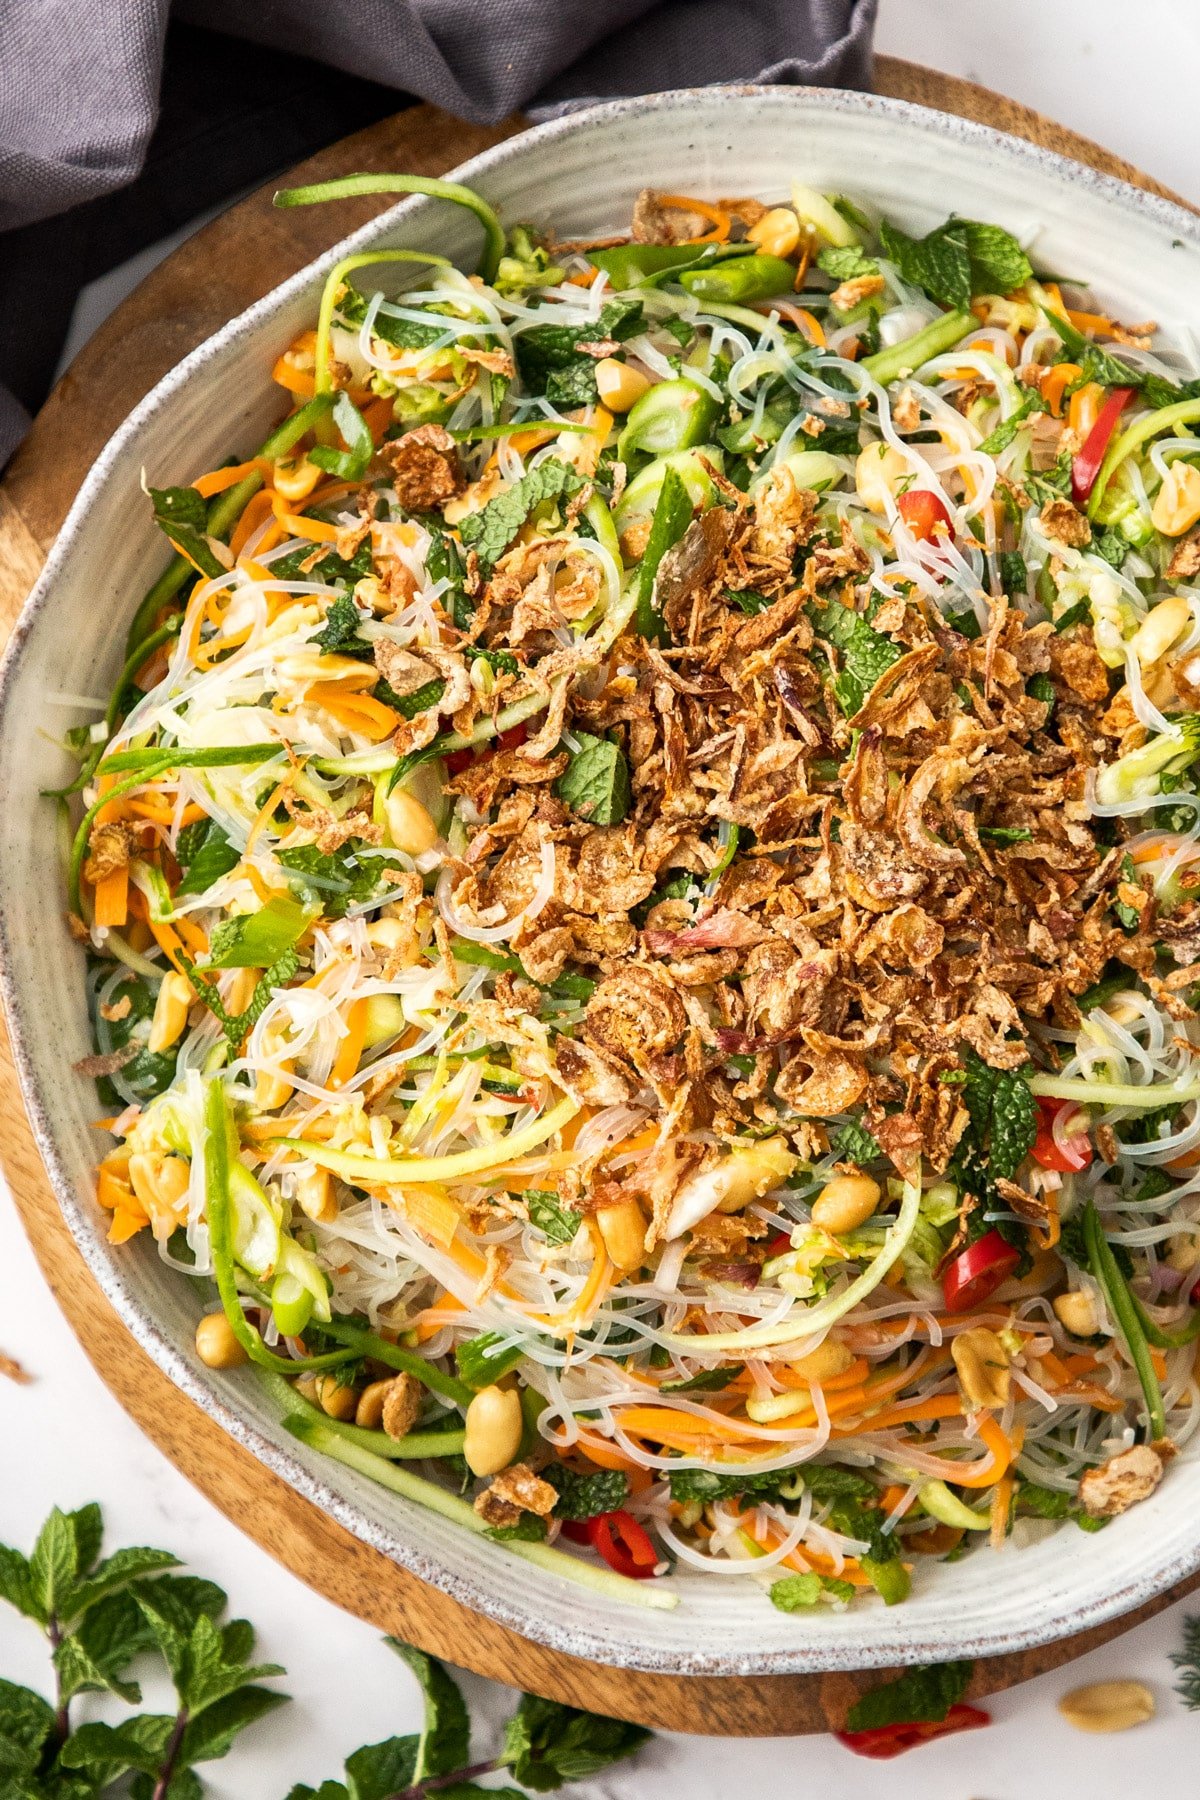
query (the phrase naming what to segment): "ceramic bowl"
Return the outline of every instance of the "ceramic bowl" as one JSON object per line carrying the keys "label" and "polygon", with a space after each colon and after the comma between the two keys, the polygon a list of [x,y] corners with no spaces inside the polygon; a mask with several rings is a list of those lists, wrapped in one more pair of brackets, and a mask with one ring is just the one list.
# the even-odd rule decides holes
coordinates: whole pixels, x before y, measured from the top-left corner
{"label": "ceramic bowl", "polygon": [[[1066,1528],[1042,1544],[996,1556],[986,1550],[924,1574],[908,1604],[889,1610],[874,1602],[812,1619],[773,1610],[761,1588],[738,1579],[680,1575],[677,1611],[649,1612],[588,1594],[302,1450],[285,1435],[250,1379],[217,1375],[199,1365],[192,1346],[198,1299],[144,1241],[112,1249],[93,1196],[95,1090],[71,1068],[88,1049],[81,959],[63,924],[52,808],[39,794],[70,777],[56,738],[75,717],[47,695],[107,695],[134,603],[163,560],[163,546],[138,489],[143,467],[158,485],[186,482],[233,451],[249,454],[280,411],[269,373],[273,360],[314,316],[323,277],[337,255],[382,244],[441,250],[473,267],[476,225],[459,209],[419,198],[398,205],[237,317],[164,378],[114,435],[87,478],[12,637],[0,691],[0,931],[4,992],[24,1093],[59,1203],[92,1272],[136,1339],[175,1382],[276,1473],[359,1537],[459,1600],[549,1647],[632,1669],[718,1676],[860,1667],[1014,1651],[1085,1629],[1148,1600],[1200,1566],[1200,1466],[1177,1465],[1155,1496],[1100,1536]],[[684,91],[597,107],[545,125],[480,156],[457,173],[486,195],[506,220],[536,219],[568,238],[624,228],[638,188],[786,198],[791,177],[866,200],[906,227],[927,230],[953,210],[1035,236],[1042,261],[1093,284],[1129,317],[1193,322],[1200,285],[1200,221],[1170,204],[982,127],[899,102],[856,94],[771,88]]]}

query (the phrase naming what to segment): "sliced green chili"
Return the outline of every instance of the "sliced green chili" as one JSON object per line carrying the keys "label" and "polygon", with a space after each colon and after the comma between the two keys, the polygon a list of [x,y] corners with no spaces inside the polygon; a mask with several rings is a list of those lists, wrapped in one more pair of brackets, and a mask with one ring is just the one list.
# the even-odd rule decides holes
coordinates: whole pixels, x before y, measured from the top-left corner
{"label": "sliced green chili", "polygon": [[496,213],[480,195],[458,183],[406,174],[384,174],[364,173],[316,184],[281,191],[275,195],[274,204],[280,207],[305,206],[346,198],[386,193],[416,193],[448,200],[472,212],[483,227],[486,242],[478,271],[486,282],[492,282],[505,249],[505,231]]}
{"label": "sliced green chili", "polygon": [[1099,1283],[1109,1309],[1124,1339],[1141,1385],[1147,1409],[1149,1439],[1153,1441],[1164,1436],[1166,1431],[1165,1411],[1160,1385],[1154,1368],[1136,1300],[1118,1266],[1100,1224],[1094,1201],[1089,1200],[1083,1214],[1083,1230],[1092,1272]]}
{"label": "sliced green chili", "polygon": [[978,327],[978,322],[970,312],[954,311],[943,315],[909,338],[865,358],[859,365],[883,387],[903,375],[914,372],[934,357],[950,349],[970,331]]}
{"label": "sliced green chili", "polygon": [[781,258],[764,254],[754,254],[684,271],[679,276],[681,286],[703,304],[711,298],[726,304],[750,303],[791,292],[796,270],[794,265]]}
{"label": "sliced green chili", "polygon": [[1194,423],[1200,419],[1200,398],[1190,398],[1161,408],[1128,426],[1110,445],[1095,479],[1088,503],[1088,515],[1095,520],[1100,509],[1105,489],[1119,465],[1144,442],[1178,425]]}

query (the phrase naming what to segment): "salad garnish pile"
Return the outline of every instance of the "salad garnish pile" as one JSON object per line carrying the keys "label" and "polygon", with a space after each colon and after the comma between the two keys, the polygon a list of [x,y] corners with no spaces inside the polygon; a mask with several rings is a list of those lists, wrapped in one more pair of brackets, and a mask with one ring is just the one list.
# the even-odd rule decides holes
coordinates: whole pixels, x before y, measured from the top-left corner
{"label": "salad garnish pile", "polygon": [[450,184],[367,177],[280,196],[289,205],[412,186],[471,207],[486,233],[480,273],[410,250],[362,252],[331,270],[315,321],[274,363],[287,415],[256,454],[148,494],[175,556],[136,612],[123,670],[99,723],[77,727],[70,916],[83,947],[108,1148],[96,1189],[117,1242],[148,1229],[171,1266],[216,1286],[196,1347],[210,1367],[254,1366],[301,1440],[560,1574],[653,1606],[676,1603],[675,1568],[765,1583],[784,1611],[901,1601],[929,1562],[1032,1540],[1066,1518],[1091,1530],[1152,1492],[1197,1425],[1200,1318],[1200,907],[1200,388],[1183,339],[1120,321],[999,226],[954,217],[922,238],[798,184],[788,205],[642,193],[628,233],[585,244],[498,221],[482,199]]}

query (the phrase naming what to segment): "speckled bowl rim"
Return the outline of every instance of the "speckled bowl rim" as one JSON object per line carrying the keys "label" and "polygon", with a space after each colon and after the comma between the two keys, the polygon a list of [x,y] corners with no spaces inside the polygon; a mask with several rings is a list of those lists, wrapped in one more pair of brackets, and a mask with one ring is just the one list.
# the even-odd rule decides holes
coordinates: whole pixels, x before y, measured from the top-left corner
{"label": "speckled bowl rim", "polygon": [[[549,1624],[537,1613],[535,1574],[527,1569],[529,1601],[518,1607],[422,1552],[421,1548],[364,1516],[357,1505],[264,1435],[192,1366],[126,1282],[122,1267],[98,1233],[93,1209],[70,1180],[39,1094],[24,1026],[24,1002],[12,973],[7,918],[0,906],[0,993],[8,1019],[17,1073],[36,1140],[59,1205],[91,1274],[137,1343],[186,1395],[271,1471],[364,1543],[471,1609],[552,1650],[619,1668],[674,1675],[746,1677],[889,1666],[898,1660],[895,1646],[832,1644],[808,1635],[793,1648],[731,1654],[716,1647],[653,1652],[638,1643],[639,1608],[630,1608],[628,1640],[618,1644],[591,1631],[583,1620],[572,1630]],[[530,148],[635,115],[711,102],[714,97],[764,99],[816,113],[851,114],[914,125],[940,140],[953,139],[989,150],[1018,169],[1033,166],[1070,181],[1085,203],[1090,196],[1133,208],[1200,250],[1200,219],[1179,204],[993,128],[898,99],[837,89],[749,85],[672,90],[580,109],[519,134],[450,171],[453,178],[471,183],[524,156]],[[415,196],[400,202],[311,262],[204,341],[156,384],[112,436],[87,474],[10,636],[0,668],[0,737],[9,735],[9,705],[27,638],[53,599],[57,575],[86,523],[91,503],[127,443],[200,372],[216,350],[255,330],[280,302],[300,292],[341,257],[368,246],[435,202]],[[1152,1572],[1087,1601],[1030,1616],[1021,1628],[990,1627],[965,1620],[959,1641],[949,1641],[944,1627],[923,1638],[918,1627],[902,1658],[909,1663],[1019,1652],[1083,1632],[1152,1601],[1200,1570],[1200,1527],[1192,1551],[1167,1559]],[[0,900],[9,878],[0,868]]]}

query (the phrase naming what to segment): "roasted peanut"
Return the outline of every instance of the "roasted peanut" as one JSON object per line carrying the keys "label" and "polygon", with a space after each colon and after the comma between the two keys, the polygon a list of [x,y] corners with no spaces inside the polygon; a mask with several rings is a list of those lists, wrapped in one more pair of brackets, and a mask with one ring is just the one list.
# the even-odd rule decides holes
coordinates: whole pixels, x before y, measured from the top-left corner
{"label": "roasted peanut", "polygon": [[859,497],[871,511],[882,516],[886,516],[898,485],[910,472],[909,464],[903,455],[891,446],[880,442],[872,442],[859,453],[855,467],[855,484]]}
{"label": "roasted peanut", "polygon": [[306,1216],[316,1222],[328,1222],[338,1216],[339,1208],[335,1194],[332,1176],[328,1170],[313,1165],[297,1174],[295,1180],[295,1199]]}
{"label": "roasted peanut", "polygon": [[186,1026],[188,1013],[193,996],[191,986],[186,976],[177,972],[171,972],[163,978],[157,997],[147,1047],[152,1054],[160,1054],[172,1046],[181,1036]]}
{"label": "roasted peanut", "polygon": [[1113,1680],[1082,1686],[1064,1695],[1058,1702],[1058,1708],[1063,1717],[1076,1728],[1091,1733],[1106,1733],[1122,1731],[1148,1721],[1156,1715],[1156,1705],[1152,1691],[1142,1682],[1131,1680]]}
{"label": "roasted peanut", "polygon": [[597,1208],[595,1217],[609,1257],[618,1270],[625,1273],[640,1269],[645,1259],[646,1221],[638,1202],[632,1198],[612,1205]]}
{"label": "roasted peanut", "polygon": [[881,1197],[880,1185],[868,1175],[835,1177],[823,1187],[812,1207],[812,1221],[818,1228],[833,1235],[843,1234],[855,1229],[874,1213]]}
{"label": "roasted peanut", "polygon": [[1052,1301],[1053,1311],[1065,1329],[1073,1335],[1083,1338],[1093,1336],[1099,1329],[1100,1321],[1095,1298],[1090,1290],[1081,1289],[1059,1295]]}
{"label": "roasted peanut", "polygon": [[828,1339],[804,1357],[793,1360],[789,1366],[796,1373],[810,1382],[821,1383],[842,1374],[854,1362],[853,1354],[846,1345],[834,1340]]}
{"label": "roasted peanut", "polygon": [[318,1375],[314,1384],[314,1395],[316,1402],[329,1417],[345,1422],[354,1418],[357,1406],[357,1395],[353,1387],[341,1384],[335,1374]]}
{"label": "roasted peanut", "polygon": [[1162,600],[1152,608],[1130,640],[1130,646],[1137,657],[1140,667],[1146,668],[1157,662],[1185,631],[1191,622],[1191,609],[1186,599],[1180,595],[1172,595]]}
{"label": "roasted peanut", "polygon": [[397,787],[386,799],[384,809],[388,833],[394,846],[409,855],[416,856],[433,848],[439,837],[438,827],[427,809],[411,794]]}
{"label": "roasted peanut", "polygon": [[1168,467],[1166,476],[1151,508],[1151,519],[1156,528],[1165,535],[1178,538],[1200,519],[1200,468],[1179,459]]}
{"label": "roasted peanut", "polygon": [[478,1476],[491,1475],[510,1465],[517,1456],[523,1432],[523,1421],[519,1392],[492,1385],[478,1392],[468,1405],[465,1418],[464,1457],[471,1471]]}
{"label": "roasted peanut", "polygon": [[960,1332],[952,1341],[951,1352],[958,1374],[959,1384],[964,1401],[972,1408],[1000,1408],[1007,1402],[1010,1388],[1010,1358],[998,1335],[990,1329],[979,1327]]}
{"label": "roasted peanut", "polygon": [[134,1153],[129,1159],[128,1174],[133,1191],[155,1226],[164,1225],[172,1227],[179,1222],[181,1204],[187,1192],[190,1180],[190,1165],[183,1157],[152,1152]]}
{"label": "roasted peanut", "polygon": [[206,1366],[216,1369],[228,1369],[244,1365],[248,1360],[247,1353],[235,1336],[224,1312],[215,1312],[201,1318],[195,1330],[195,1344],[198,1356]]}
{"label": "roasted peanut", "polygon": [[614,414],[627,413],[651,385],[648,378],[639,371],[611,357],[605,357],[595,364],[595,378],[599,397],[604,406]]}
{"label": "roasted peanut", "polygon": [[781,207],[768,210],[748,232],[747,236],[763,253],[781,258],[787,258],[795,251],[800,239],[800,225],[795,213],[790,209]]}

